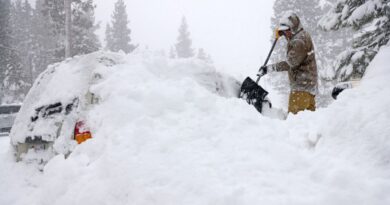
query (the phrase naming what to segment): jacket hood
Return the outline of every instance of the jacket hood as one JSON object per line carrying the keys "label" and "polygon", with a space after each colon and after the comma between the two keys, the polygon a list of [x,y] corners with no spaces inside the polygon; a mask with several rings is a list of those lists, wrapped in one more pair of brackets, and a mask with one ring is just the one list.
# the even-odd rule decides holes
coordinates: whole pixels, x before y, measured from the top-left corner
{"label": "jacket hood", "polygon": [[299,18],[295,13],[291,12],[287,12],[280,20],[279,25],[282,26],[288,26],[291,30],[293,34],[295,34],[300,31],[303,27],[302,28],[301,22]]}

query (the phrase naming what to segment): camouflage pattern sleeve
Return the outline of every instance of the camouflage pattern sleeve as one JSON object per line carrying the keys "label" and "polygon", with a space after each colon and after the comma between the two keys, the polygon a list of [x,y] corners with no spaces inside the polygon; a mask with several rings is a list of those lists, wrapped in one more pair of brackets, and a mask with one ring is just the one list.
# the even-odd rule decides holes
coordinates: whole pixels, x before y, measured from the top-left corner
{"label": "camouflage pattern sleeve", "polygon": [[282,72],[283,71],[288,71],[290,67],[286,61],[282,61],[278,63],[272,65],[272,71]]}

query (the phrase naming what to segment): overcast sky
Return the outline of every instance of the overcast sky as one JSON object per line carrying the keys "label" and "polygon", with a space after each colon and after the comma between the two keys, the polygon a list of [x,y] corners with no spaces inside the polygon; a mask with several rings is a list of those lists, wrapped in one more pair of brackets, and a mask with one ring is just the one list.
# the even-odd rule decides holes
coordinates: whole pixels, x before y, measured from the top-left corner
{"label": "overcast sky", "polygon": [[[251,73],[254,74],[258,68],[263,62],[270,47],[270,37],[272,34],[270,27],[270,18],[272,14],[272,10],[273,0],[125,0],[126,5],[130,22],[129,26],[132,31],[131,37],[134,43],[143,46],[147,46],[151,49],[156,50],[164,50],[169,54],[169,49],[175,42],[178,35],[178,30],[182,16],[186,17],[193,42],[193,48],[204,48],[212,57],[221,71],[222,69],[233,72],[231,74],[241,73],[246,75]],[[94,0],[97,5],[96,12],[96,19],[101,22],[101,30],[99,33],[102,39],[106,22],[110,21],[111,16],[116,0]]]}
{"label": "overcast sky", "polygon": [[[130,22],[129,26],[132,31],[131,37],[134,44],[139,44],[154,50],[165,50],[168,55],[171,46],[175,44],[182,16],[186,17],[193,42],[193,48],[204,48],[206,52],[211,55],[218,69],[227,71],[235,75],[254,75],[259,67],[263,63],[270,48],[270,38],[272,34],[270,19],[273,12],[272,8],[274,0],[124,0],[126,4]],[[101,28],[99,31],[99,35],[102,41],[104,40],[104,31],[106,23],[110,20],[116,0],[93,0],[97,4],[96,13],[96,20],[101,23]],[[29,0],[33,3],[36,0]]]}

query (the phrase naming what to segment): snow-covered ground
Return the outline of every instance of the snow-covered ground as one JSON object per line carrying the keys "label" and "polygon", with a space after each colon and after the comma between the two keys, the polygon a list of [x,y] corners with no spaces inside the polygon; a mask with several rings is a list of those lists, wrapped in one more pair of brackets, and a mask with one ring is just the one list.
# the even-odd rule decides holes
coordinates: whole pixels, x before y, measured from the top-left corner
{"label": "snow-covered ground", "polygon": [[[91,87],[91,91],[101,97],[101,102],[89,111],[88,117],[94,138],[78,146],[66,160],[61,154],[49,161],[42,173],[33,166],[13,161],[11,150],[0,152],[0,204],[41,205],[80,204],[214,204],[300,204],[364,204],[377,205],[390,204],[390,112],[388,108],[390,101],[390,75],[387,61],[390,54],[390,48],[384,48],[374,60],[360,86],[354,89],[344,91],[330,107],[289,117],[286,121],[272,119],[259,115],[255,109],[242,100],[228,95],[219,95],[209,89],[206,82],[196,78],[192,73],[199,73],[199,62],[190,60],[177,62],[149,53],[140,53],[122,57],[123,63],[110,67],[110,72],[102,72],[102,79]],[[11,148],[2,144],[0,149]]]}
{"label": "snow-covered ground", "polygon": [[6,153],[8,149],[9,143],[10,140],[8,136],[3,136],[5,137],[0,137],[0,154],[2,154]]}

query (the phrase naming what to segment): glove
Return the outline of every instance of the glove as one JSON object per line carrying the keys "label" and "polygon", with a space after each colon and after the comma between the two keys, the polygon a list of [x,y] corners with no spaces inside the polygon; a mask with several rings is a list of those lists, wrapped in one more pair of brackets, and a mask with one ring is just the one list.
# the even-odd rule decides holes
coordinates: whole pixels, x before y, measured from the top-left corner
{"label": "glove", "polygon": [[275,32],[275,38],[278,39],[283,35],[283,32],[281,31],[278,30],[280,29],[276,29]]}
{"label": "glove", "polygon": [[261,77],[267,74],[268,70],[268,66],[262,66],[259,70],[257,74],[257,76]]}

